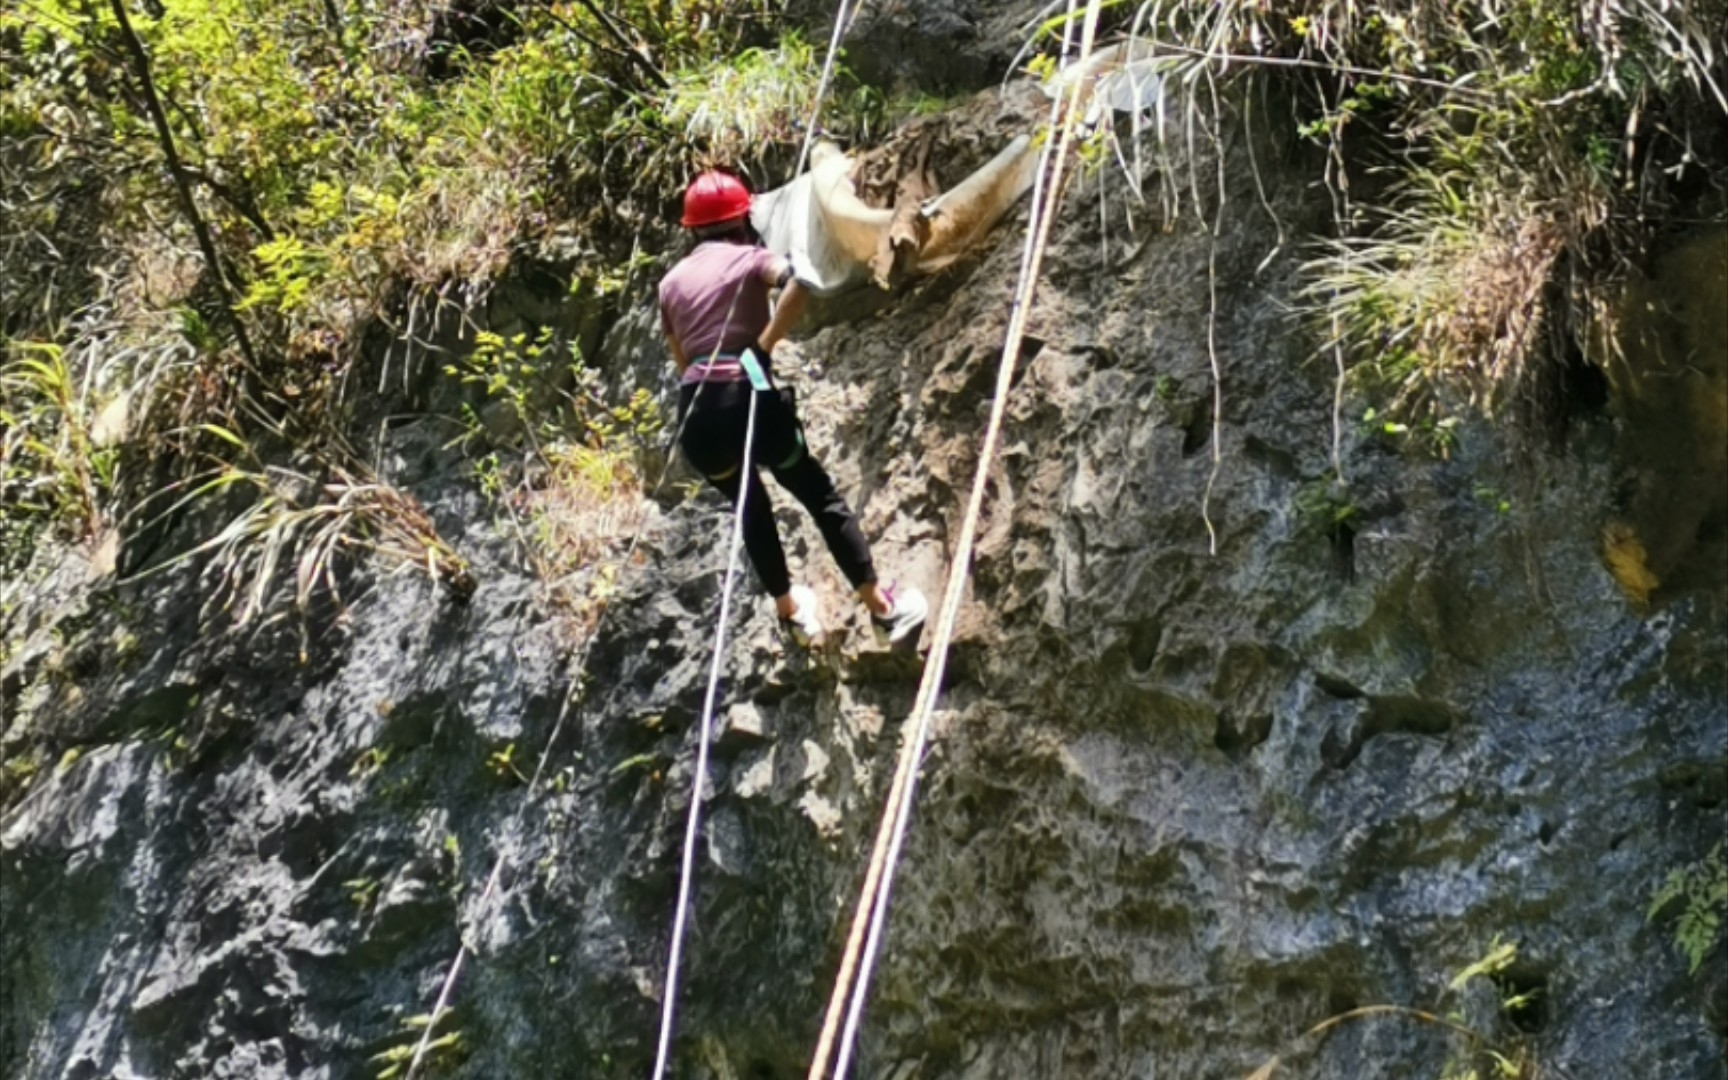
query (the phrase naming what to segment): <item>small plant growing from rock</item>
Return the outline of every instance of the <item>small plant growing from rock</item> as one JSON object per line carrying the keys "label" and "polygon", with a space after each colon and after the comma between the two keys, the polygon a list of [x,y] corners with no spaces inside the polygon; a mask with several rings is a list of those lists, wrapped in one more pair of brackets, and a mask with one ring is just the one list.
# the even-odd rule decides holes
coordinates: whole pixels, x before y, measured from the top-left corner
{"label": "small plant growing from rock", "polygon": [[475,482],[513,528],[536,572],[550,587],[554,602],[567,612],[575,632],[586,630],[603,595],[614,587],[617,569],[601,557],[640,521],[643,464],[664,423],[652,393],[640,388],[619,405],[609,398],[597,371],[586,364],[575,346],[547,325],[533,335],[478,333],[471,353],[445,366],[443,371],[482,400],[462,405],[463,432],[454,442],[471,450]]}
{"label": "small plant growing from rock", "polygon": [[349,894],[349,898],[356,907],[358,915],[363,915],[370,911],[374,906],[381,883],[378,879],[368,876],[348,880],[343,883]]}
{"label": "small plant growing from rock", "polygon": [[[401,1041],[368,1059],[369,1063],[379,1067],[374,1080],[398,1080],[406,1074],[424,1032],[430,1027],[434,1028],[452,1013],[447,1008],[434,1019],[430,1014],[421,1014],[403,1019],[399,1036]],[[426,1067],[421,1070],[420,1075],[445,1071],[457,1065],[466,1053],[461,1029],[453,1029],[426,1042],[423,1060]]]}
{"label": "small plant growing from rock", "polygon": [[497,778],[511,784],[526,784],[529,780],[515,763],[513,758],[517,748],[513,741],[502,750],[491,753],[486,762],[488,770]]}
{"label": "small plant growing from rock", "polygon": [[1646,921],[1653,921],[1678,905],[1679,913],[1674,925],[1673,943],[1688,960],[1688,974],[1696,974],[1711,951],[1723,938],[1723,911],[1728,908],[1728,859],[1724,859],[1725,845],[1719,842],[1710,853],[1695,863],[1674,869],[1654,894],[1646,916]]}
{"label": "small plant growing from rock", "polygon": [[[1485,1030],[1480,1018],[1467,1017],[1463,995],[1473,986],[1486,982],[1490,988],[1495,1011],[1485,1019],[1506,1018],[1517,1032],[1530,1031],[1530,1015],[1536,1005],[1537,991],[1522,987],[1510,974],[1519,957],[1517,944],[1494,937],[1484,955],[1456,973],[1442,993],[1435,1011],[1390,1004],[1379,1004],[1350,1009],[1320,1022],[1301,1035],[1290,1053],[1273,1057],[1245,1080],[1272,1080],[1289,1059],[1316,1051],[1330,1033],[1347,1023],[1389,1016],[1441,1028],[1453,1035],[1455,1044],[1437,1080],[1530,1080],[1540,1074],[1537,1063],[1518,1035],[1503,1045],[1497,1042],[1491,1027]],[[1444,1015],[1437,1010],[1451,1001]]]}
{"label": "small plant growing from rock", "polygon": [[390,755],[390,748],[385,746],[375,746],[366,749],[359,754],[348,772],[351,777],[367,778],[379,771],[388,762]]}
{"label": "small plant growing from rock", "polygon": [[40,770],[42,761],[39,749],[8,757],[0,770],[0,807],[10,805],[25,794]]}

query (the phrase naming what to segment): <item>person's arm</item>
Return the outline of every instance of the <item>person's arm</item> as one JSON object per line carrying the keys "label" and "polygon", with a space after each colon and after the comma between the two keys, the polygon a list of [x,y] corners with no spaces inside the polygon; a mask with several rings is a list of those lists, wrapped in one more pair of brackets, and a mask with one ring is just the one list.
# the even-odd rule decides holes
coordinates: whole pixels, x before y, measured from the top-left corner
{"label": "person's arm", "polygon": [[762,265],[763,280],[770,285],[783,287],[769,324],[759,337],[759,344],[771,354],[778,342],[786,336],[803,311],[808,294],[800,283],[793,276],[790,262],[782,257],[776,256]]}
{"label": "person's arm", "polygon": [[671,326],[664,307],[661,308],[661,321],[663,330],[678,373],[680,377],[688,366],[689,362],[681,343]]}
{"label": "person's arm", "polygon": [[678,373],[681,377],[689,364],[688,359],[679,340],[675,335],[668,331],[667,336],[668,344]]}

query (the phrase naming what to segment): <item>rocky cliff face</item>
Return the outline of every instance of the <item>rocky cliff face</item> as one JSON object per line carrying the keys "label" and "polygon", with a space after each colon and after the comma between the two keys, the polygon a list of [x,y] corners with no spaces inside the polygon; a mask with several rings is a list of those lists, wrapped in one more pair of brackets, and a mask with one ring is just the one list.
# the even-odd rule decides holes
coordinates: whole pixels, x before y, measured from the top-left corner
{"label": "rocky cliff face", "polygon": [[[1240,1077],[1282,1053],[1291,1076],[1439,1076],[1461,1044],[1434,1027],[1391,1016],[1342,1024],[1328,1039],[1297,1040],[1327,1016],[1381,1003],[1430,1007],[1495,938],[1519,943],[1500,990],[1534,993],[1534,1005],[1496,1009],[1484,983],[1457,1000],[1475,1028],[1503,1047],[1525,1046],[1537,1070],[1526,1075],[1707,1078],[1724,1076],[1724,981],[1719,956],[1690,977],[1669,928],[1645,921],[1652,889],[1674,868],[1697,860],[1728,825],[1728,598],[1707,563],[1720,550],[1721,511],[1679,514],[1686,538],[1651,537],[1673,584],[1639,608],[1620,590],[1602,558],[1603,528],[1629,513],[1647,537],[1673,519],[1650,506],[1699,506],[1722,489],[1709,461],[1676,480],[1658,456],[1637,456],[1652,408],[1576,387],[1553,438],[1475,422],[1461,428],[1449,458],[1408,454],[1343,418],[1343,484],[1333,482],[1333,383],[1288,315],[1292,250],[1272,248],[1320,220],[1291,147],[1261,147],[1266,205],[1247,169],[1230,168],[1215,246],[1191,215],[1165,222],[1154,208],[1124,227],[1123,190],[1098,174],[1075,185],[1047,263],[867,1025],[858,1075],[866,1077]],[[479,587],[467,605],[412,577],[374,577],[301,661],[285,627],[245,636],[199,637],[198,590],[186,579],[94,586],[69,557],[17,607],[5,676],[6,748],[47,762],[3,818],[4,1020],[0,1072],[18,1078],[370,1078],[415,1037],[460,939],[472,947],[436,1059],[443,1076],[641,1077],[650,1061],[727,518],[711,494],[651,508],[642,557],[626,569],[578,693],[558,623],[504,527],[438,451],[439,432],[397,431],[396,473],[474,563]],[[676,1075],[729,1079],[797,1077],[811,1048],[918,667],[869,644],[813,529],[790,511],[781,516],[795,564],[827,600],[841,640],[827,654],[788,654],[752,584],[733,641],[692,926]],[[855,502],[887,573],[938,589],[973,467],[1019,254],[1011,222],[972,260],[894,296],[832,303],[779,363],[795,378],[814,447]],[[659,363],[652,320],[642,308],[609,330],[601,353],[622,380]],[[500,291],[494,321],[559,318],[558,307]],[[1703,364],[1694,395],[1705,448],[1723,373]],[[1705,303],[1672,332],[1721,347],[1720,310]],[[525,773],[557,726],[545,795],[523,804]],[[1646,375],[1668,361],[1658,345],[1627,356]],[[481,898],[497,853],[508,855],[500,890]],[[972,107],[971,130],[989,130],[995,107]],[[1210,423],[1215,362],[1222,424]]]}

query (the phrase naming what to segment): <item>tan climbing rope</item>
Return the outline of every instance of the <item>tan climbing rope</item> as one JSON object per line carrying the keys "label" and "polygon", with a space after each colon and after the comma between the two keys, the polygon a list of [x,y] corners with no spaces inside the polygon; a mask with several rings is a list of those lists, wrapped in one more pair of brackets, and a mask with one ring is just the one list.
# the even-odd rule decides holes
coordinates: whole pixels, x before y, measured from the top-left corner
{"label": "tan climbing rope", "polygon": [[[1062,174],[1077,118],[1084,80],[1075,80],[1069,90],[1053,155],[1047,142],[1040,166],[1023,262],[1001,358],[993,404],[935,631],[901,749],[899,760],[808,1079],[824,1080],[838,1035],[839,1051],[833,1074],[835,1080],[844,1080],[852,1056],[876,956],[879,952],[892,886],[915,794],[918,766],[923,755],[972,558],[984,492],[993,462],[1051,223],[1060,204]],[[1077,62],[1083,64],[1092,52],[1102,0],[1088,0]],[[1060,95],[1052,108],[1053,121],[1061,102]],[[1068,24],[1072,23],[1074,0],[1070,0]]]}

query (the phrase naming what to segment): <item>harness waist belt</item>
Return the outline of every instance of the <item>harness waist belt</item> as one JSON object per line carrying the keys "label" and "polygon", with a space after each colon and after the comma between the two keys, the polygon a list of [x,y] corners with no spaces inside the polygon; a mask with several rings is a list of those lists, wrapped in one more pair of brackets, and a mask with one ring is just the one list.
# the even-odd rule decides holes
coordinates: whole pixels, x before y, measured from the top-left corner
{"label": "harness waist belt", "polygon": [[724,353],[716,355],[711,361],[693,363],[686,367],[680,381],[683,386],[704,382],[737,382],[746,381],[747,375],[736,353]]}

